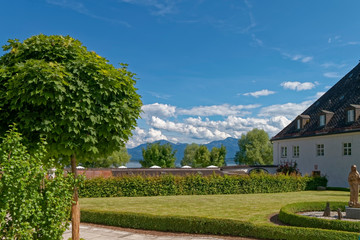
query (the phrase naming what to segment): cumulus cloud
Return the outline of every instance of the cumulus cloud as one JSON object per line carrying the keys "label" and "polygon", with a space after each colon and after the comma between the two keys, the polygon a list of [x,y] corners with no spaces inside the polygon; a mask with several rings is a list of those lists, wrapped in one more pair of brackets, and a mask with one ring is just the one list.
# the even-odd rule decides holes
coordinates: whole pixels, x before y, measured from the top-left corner
{"label": "cumulus cloud", "polygon": [[312,100],[308,100],[298,104],[296,103],[290,103],[273,105],[266,107],[262,108],[259,113],[258,116],[263,117],[268,117],[283,116],[289,119],[293,119],[298,115],[302,113],[312,102]]}
{"label": "cumulus cloud", "polygon": [[341,78],[341,74],[340,76],[339,73],[335,72],[327,72],[323,74],[325,77],[330,78]]}
{"label": "cumulus cloud", "polygon": [[297,81],[293,82],[288,81],[286,82],[281,83],[281,85],[284,89],[297,90],[295,91],[309,90],[315,87],[315,84],[310,82],[306,82],[302,83]]}
{"label": "cumulus cloud", "polygon": [[155,103],[153,104],[144,105],[142,106],[142,110],[143,112],[142,117],[146,118],[156,115],[154,116],[167,117],[171,117],[175,116],[176,108],[177,107],[166,104],[163,104]]}
{"label": "cumulus cloud", "polygon": [[252,92],[246,93],[242,95],[247,96],[252,96],[256,98],[260,97],[261,96],[267,96],[275,93],[274,91],[270,91],[270,90],[265,89],[263,90]]}
{"label": "cumulus cloud", "polygon": [[260,107],[260,105],[258,104],[244,105],[234,105],[224,104],[222,105],[202,106],[194,107],[190,109],[181,109],[177,111],[178,116],[179,115],[183,115],[208,116],[219,116],[238,115],[242,115],[247,113],[248,112],[242,110],[245,110],[252,109]]}
{"label": "cumulus cloud", "polygon": [[[240,138],[242,134],[245,134],[254,128],[263,129],[272,137],[287,125],[298,115],[302,112],[312,103],[313,99],[299,103],[290,103],[267,106],[262,108],[258,105],[223,105],[205,106],[194,107],[190,109],[181,109],[165,104],[153,104],[145,105],[145,111],[155,115],[147,115],[146,124],[149,129],[136,128],[133,133],[134,135],[127,144],[128,147],[134,147],[143,143],[156,141],[163,139],[175,142],[185,142],[207,143],[216,140],[221,140],[229,137]],[[238,114],[244,110],[250,109],[260,108],[257,117],[245,117]],[[173,118],[173,116],[181,115],[190,117],[184,118]],[[226,111],[228,115],[218,112],[220,111]]]}
{"label": "cumulus cloud", "polygon": [[144,143],[149,143],[160,140],[168,140],[168,139],[165,135],[164,136],[160,130],[157,130],[153,128],[151,128],[147,130],[142,129],[138,127],[137,126],[133,132],[133,135],[131,139],[126,143],[126,147],[128,148],[132,148]]}

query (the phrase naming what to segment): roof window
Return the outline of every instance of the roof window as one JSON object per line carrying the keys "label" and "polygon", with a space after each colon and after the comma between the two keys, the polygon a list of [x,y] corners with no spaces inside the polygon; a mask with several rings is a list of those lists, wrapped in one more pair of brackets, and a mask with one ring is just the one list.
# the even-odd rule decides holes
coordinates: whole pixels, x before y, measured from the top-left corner
{"label": "roof window", "polygon": [[356,122],[360,115],[360,105],[352,104],[351,103],[349,107],[345,109],[345,114],[346,122],[349,123]]}
{"label": "roof window", "polygon": [[310,116],[308,115],[299,115],[296,119],[296,129],[299,130],[303,128],[304,128],[304,127],[310,120]]}

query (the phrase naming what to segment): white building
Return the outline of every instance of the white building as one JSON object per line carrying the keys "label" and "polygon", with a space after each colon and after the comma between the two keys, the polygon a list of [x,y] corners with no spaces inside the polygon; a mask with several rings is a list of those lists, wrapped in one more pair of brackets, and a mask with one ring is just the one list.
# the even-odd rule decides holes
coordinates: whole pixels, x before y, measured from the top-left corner
{"label": "white building", "polygon": [[287,161],[296,161],[299,169],[302,174],[317,174],[326,175],[328,179],[328,186],[341,187],[348,187],[347,178],[351,165],[356,164],[360,172],[360,64],[359,64],[347,74],[321,97],[293,121],[275,136],[270,140],[273,142],[274,164],[280,164]]}

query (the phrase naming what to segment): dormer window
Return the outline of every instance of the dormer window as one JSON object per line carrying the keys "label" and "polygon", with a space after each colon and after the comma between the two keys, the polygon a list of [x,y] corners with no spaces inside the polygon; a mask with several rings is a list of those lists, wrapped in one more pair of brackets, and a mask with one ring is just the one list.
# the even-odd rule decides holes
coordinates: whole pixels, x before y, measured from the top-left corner
{"label": "dormer window", "polygon": [[360,115],[360,105],[350,104],[350,106],[345,109],[345,115],[347,124],[348,123],[356,122]]}
{"label": "dormer window", "polygon": [[304,127],[310,120],[310,116],[308,115],[299,115],[296,120],[296,129],[299,130],[303,128],[304,128]]}
{"label": "dormer window", "polygon": [[319,126],[325,126],[325,118],[326,120],[325,115],[320,115],[319,120]]}
{"label": "dormer window", "polygon": [[347,122],[354,122],[355,118],[355,110],[353,109],[351,109],[347,111]]}
{"label": "dormer window", "polygon": [[321,110],[319,117],[319,126],[322,127],[328,124],[331,118],[333,117],[334,113],[329,111],[323,110]]}

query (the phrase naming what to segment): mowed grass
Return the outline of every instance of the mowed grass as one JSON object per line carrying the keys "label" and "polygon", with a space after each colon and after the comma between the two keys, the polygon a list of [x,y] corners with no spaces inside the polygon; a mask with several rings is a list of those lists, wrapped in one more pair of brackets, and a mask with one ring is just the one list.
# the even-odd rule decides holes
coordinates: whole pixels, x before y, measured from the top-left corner
{"label": "mowed grass", "polygon": [[228,195],[197,195],[175,196],[139,197],[101,198],[84,198],[80,199],[80,203],[81,209],[92,209],[108,211],[145,213],[164,216],[168,215],[187,216],[198,216],[202,217],[234,219],[248,221],[255,223],[267,223],[268,219],[271,214],[278,213],[281,207],[290,203],[300,202],[321,201],[349,201],[349,192],[335,191],[304,191],[302,192],[279,193],[263,194],[250,194]]}

